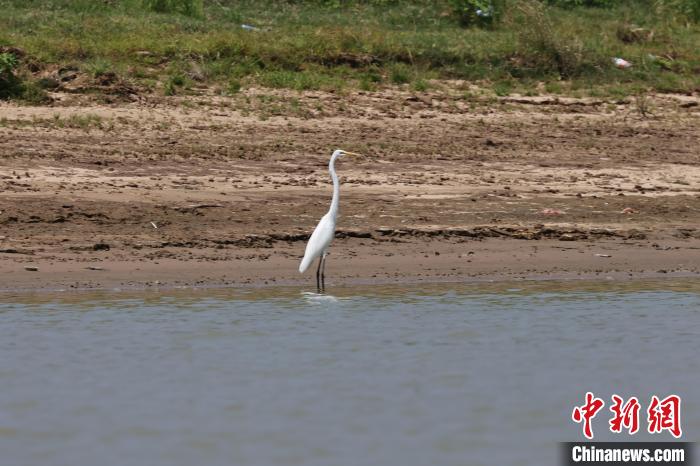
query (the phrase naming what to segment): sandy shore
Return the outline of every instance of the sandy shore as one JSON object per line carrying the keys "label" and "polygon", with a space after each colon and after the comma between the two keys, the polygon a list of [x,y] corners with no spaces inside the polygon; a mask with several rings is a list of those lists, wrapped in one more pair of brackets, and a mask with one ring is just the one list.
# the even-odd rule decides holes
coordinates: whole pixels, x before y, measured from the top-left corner
{"label": "sandy shore", "polygon": [[345,159],[337,166],[342,183],[340,228],[327,265],[328,284],[564,278],[700,276],[700,108],[697,97],[666,95],[651,99],[652,116],[643,117],[632,102],[544,98],[465,99],[454,89],[417,96],[402,91],[340,95],[312,92],[303,94],[252,90],[235,97],[142,98],[134,102],[99,103],[85,96],[59,95],[52,107],[19,107],[0,103],[0,289],[40,289],[207,285],[313,284],[313,272],[301,277],[296,270],[308,235],[328,207],[331,187],[326,165],[331,150],[338,147],[367,154],[360,160]]}

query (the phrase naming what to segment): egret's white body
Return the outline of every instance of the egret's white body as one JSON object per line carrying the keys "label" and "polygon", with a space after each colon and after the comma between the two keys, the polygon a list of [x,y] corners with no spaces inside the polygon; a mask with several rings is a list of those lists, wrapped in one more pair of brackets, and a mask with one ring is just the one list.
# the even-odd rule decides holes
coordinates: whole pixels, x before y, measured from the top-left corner
{"label": "egret's white body", "polygon": [[322,218],[314,230],[307,244],[304,256],[299,267],[299,271],[303,273],[308,269],[315,259],[322,256],[330,245],[334,236],[336,223],[337,213],[328,211]]}
{"label": "egret's white body", "polygon": [[319,266],[317,272],[317,285],[321,290],[323,281],[323,270],[325,263],[325,257],[328,249],[334,237],[337,217],[339,208],[339,181],[334,167],[336,159],[343,155],[358,155],[341,150],[335,150],[332,155],[329,164],[329,170],[333,183],[333,194],[330,208],[328,212],[323,216],[314,230],[307,244],[304,256],[299,266],[299,270],[302,274],[308,269],[315,259],[319,258]]}

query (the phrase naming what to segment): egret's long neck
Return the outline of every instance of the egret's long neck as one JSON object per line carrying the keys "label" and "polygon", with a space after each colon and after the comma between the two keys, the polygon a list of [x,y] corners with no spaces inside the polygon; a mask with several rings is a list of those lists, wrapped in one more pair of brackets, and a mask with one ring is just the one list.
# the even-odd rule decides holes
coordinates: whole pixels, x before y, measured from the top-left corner
{"label": "egret's long neck", "polygon": [[333,193],[331,205],[329,212],[335,217],[338,213],[339,207],[339,182],[337,174],[336,175],[334,164],[337,156],[333,156],[330,161],[329,166],[329,170],[333,183]]}

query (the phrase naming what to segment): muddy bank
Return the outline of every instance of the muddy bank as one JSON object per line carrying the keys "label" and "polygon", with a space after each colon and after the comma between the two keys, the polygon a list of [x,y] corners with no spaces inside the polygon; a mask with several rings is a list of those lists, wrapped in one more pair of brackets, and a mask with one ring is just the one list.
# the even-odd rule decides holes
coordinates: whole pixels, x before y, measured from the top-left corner
{"label": "muddy bank", "polygon": [[312,92],[305,94],[251,90],[232,99],[213,96],[157,98],[107,104],[83,96],[57,95],[52,107],[0,107],[0,288],[19,288],[218,284],[306,283],[312,276],[300,277],[296,271],[306,238],[330,203],[330,185],[326,165],[331,150],[338,147],[363,153],[365,158],[344,160],[337,165],[342,184],[339,229],[328,265],[329,283],[570,277],[698,275],[700,262],[700,114],[695,96],[656,96],[651,117],[642,117],[632,102],[550,98],[506,98],[495,101],[468,100],[449,90],[417,96],[398,91],[341,95]]}

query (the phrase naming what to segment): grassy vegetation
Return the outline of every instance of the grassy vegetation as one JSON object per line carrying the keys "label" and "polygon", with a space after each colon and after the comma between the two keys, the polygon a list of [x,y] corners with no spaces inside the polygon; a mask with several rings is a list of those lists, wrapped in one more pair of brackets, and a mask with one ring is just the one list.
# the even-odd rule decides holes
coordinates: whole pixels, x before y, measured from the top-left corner
{"label": "grassy vegetation", "polygon": [[20,93],[20,82],[14,74],[19,62],[17,58],[13,53],[4,52],[0,54],[0,98],[10,98]]}
{"label": "grassy vegetation", "polygon": [[39,104],[47,102],[48,96],[40,86],[35,81],[24,81],[15,74],[20,62],[15,52],[9,51],[4,51],[0,50],[0,100],[5,99],[16,99],[35,104]]}
{"label": "grassy vegetation", "polygon": [[0,127],[10,127],[14,128],[25,127],[64,128],[79,129],[89,132],[92,129],[111,130],[114,126],[114,122],[105,123],[103,119],[98,115],[88,113],[83,115],[73,115],[63,118],[56,113],[52,118],[38,118],[34,117],[30,120],[26,119],[8,119],[4,117],[0,118]]}
{"label": "grassy vegetation", "polygon": [[[693,9],[698,0],[560,0],[543,3],[532,0],[495,2],[494,19],[480,25],[463,19],[463,14],[471,15],[472,0],[355,1],[189,0],[0,0],[0,48],[15,47],[25,52],[13,72],[31,89],[38,77],[71,66],[93,79],[111,73],[136,85],[167,95],[186,93],[196,85],[214,86],[223,94],[233,94],[250,85],[301,90],[359,88],[372,91],[386,85],[404,85],[417,91],[428,90],[432,79],[462,79],[480,82],[499,96],[515,92],[533,94],[544,88],[566,93],[635,95],[644,90],[685,92],[700,88],[700,30]],[[613,66],[611,57],[622,57],[633,63],[633,68],[621,70]],[[0,86],[11,77],[0,70]],[[241,24],[254,25],[255,30],[243,29]]]}

